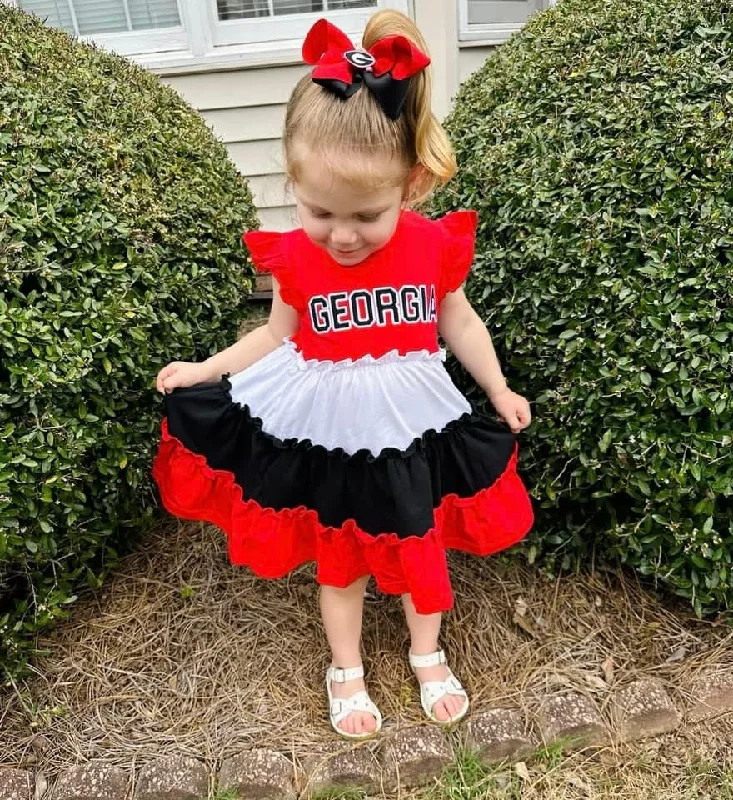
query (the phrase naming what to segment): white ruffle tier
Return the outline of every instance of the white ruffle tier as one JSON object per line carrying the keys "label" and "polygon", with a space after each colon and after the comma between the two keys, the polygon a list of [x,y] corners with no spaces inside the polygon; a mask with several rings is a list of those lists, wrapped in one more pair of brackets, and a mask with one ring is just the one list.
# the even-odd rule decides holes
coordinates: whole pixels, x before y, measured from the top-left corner
{"label": "white ruffle tier", "polygon": [[406,449],[427,430],[440,431],[450,422],[471,411],[470,405],[452,382],[444,367],[445,351],[420,351],[402,355],[394,351],[376,359],[370,356],[336,362],[305,360],[292,342],[286,340],[282,346],[244,371],[230,377],[232,401],[248,407],[252,416],[261,419],[266,432],[280,439],[308,439],[329,449],[341,448],[349,454],[365,449],[376,455],[386,448]]}

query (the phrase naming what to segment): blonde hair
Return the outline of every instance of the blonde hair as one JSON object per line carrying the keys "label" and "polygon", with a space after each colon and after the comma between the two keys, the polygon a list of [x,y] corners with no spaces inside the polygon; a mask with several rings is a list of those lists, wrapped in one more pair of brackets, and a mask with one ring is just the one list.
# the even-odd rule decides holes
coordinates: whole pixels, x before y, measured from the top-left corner
{"label": "blonde hair", "polygon": [[[313,82],[309,73],[296,86],[287,105],[284,138],[285,160],[288,179],[297,182],[302,159],[313,153],[325,159],[336,176],[359,188],[374,189],[400,185],[408,187],[407,203],[414,204],[423,201],[440,185],[448,181],[456,171],[455,154],[446,133],[431,110],[431,72],[429,67],[412,77],[403,112],[397,120],[390,120],[365,86],[345,101]],[[362,44],[366,50],[385,36],[403,35],[427,55],[427,45],[410,17],[393,10],[381,10],[371,17],[364,32]]]}

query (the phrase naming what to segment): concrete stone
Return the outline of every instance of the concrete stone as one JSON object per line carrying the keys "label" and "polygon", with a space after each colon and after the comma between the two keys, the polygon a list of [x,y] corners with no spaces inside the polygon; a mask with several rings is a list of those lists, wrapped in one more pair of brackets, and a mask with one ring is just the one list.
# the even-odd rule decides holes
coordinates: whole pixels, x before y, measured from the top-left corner
{"label": "concrete stone", "polygon": [[661,683],[652,678],[635,682],[614,692],[610,705],[611,713],[619,738],[628,741],[654,736],[674,730],[681,724],[681,717]]}
{"label": "concrete stone", "polygon": [[88,763],[75,766],[59,775],[51,794],[52,800],[124,800],[127,794],[128,782],[128,777],[124,770],[113,766],[97,763]]}
{"label": "concrete stone", "polygon": [[519,709],[511,708],[507,709],[497,708],[475,712],[468,725],[468,744],[485,764],[494,764],[510,758],[521,759],[533,752],[534,748],[527,732],[524,716]]}
{"label": "concrete stone", "polygon": [[218,781],[219,789],[235,789],[242,800],[295,800],[296,794],[293,781],[294,771],[292,762],[280,753],[265,749],[259,749],[242,753],[225,760],[222,764]]}
{"label": "concrete stone", "polygon": [[325,792],[354,788],[360,789],[368,793],[379,791],[382,783],[382,771],[374,747],[363,744],[348,748],[343,746],[336,751],[307,759],[304,765],[307,775],[307,785],[306,792],[310,796]]}
{"label": "concrete stone", "polygon": [[147,766],[142,769],[138,778],[135,793],[135,800],[200,800],[208,795],[208,772],[202,763],[192,758],[180,757],[173,756],[162,759]]}
{"label": "concrete stone", "polygon": [[413,727],[401,731],[383,744],[380,755],[386,787],[390,789],[401,789],[424,785],[439,777],[445,767],[452,763],[452,752],[442,731],[436,727]]}
{"label": "concrete stone", "polygon": [[594,704],[585,696],[578,693],[570,692],[547,696],[541,703],[538,715],[538,725],[544,745],[562,741],[568,749],[577,749],[593,746],[599,746],[609,741],[608,733],[599,713]]}
{"label": "concrete stone", "polygon": [[686,706],[685,712],[686,720],[693,723],[708,719],[729,711],[733,710],[733,672],[725,672],[698,676],[689,687],[689,699]]}
{"label": "concrete stone", "polygon": [[34,793],[35,783],[33,775],[25,770],[10,768],[0,768],[0,800],[32,800]]}

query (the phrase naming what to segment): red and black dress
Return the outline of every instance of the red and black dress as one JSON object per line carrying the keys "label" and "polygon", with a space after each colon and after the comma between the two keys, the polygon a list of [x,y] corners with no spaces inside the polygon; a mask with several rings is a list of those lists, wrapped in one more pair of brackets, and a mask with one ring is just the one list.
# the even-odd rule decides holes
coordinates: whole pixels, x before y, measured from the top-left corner
{"label": "red and black dress", "polygon": [[411,593],[418,613],[448,610],[453,601],[446,561],[447,547],[483,556],[507,548],[523,538],[534,521],[529,497],[517,473],[517,441],[507,427],[473,411],[444,369],[445,354],[438,344],[438,313],[444,295],[461,287],[472,263],[476,222],[474,212],[455,212],[433,222],[413,212],[403,212],[392,240],[355,267],[342,267],[300,230],[284,233],[255,231],[243,237],[258,269],[276,276],[283,300],[298,311],[301,325],[293,338],[246,370],[218,381],[177,390],[166,396],[166,417],[154,471],[165,508],[179,517],[211,521],[227,533],[231,560],[263,577],[279,578],[303,563],[316,561],[318,583],[343,587],[370,573],[383,593]]}

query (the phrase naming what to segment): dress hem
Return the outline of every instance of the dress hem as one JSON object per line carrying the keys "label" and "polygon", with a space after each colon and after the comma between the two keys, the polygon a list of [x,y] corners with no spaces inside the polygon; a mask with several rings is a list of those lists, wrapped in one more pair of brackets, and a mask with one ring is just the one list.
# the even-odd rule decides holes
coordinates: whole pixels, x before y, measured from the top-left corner
{"label": "dress hem", "polygon": [[361,530],[354,520],[348,520],[337,528],[321,524],[315,511],[304,507],[275,510],[246,499],[232,472],[210,468],[204,456],[191,451],[169,433],[164,420],[160,447],[152,470],[165,508],[177,517],[214,523],[226,533],[230,558],[234,565],[248,567],[261,578],[279,579],[305,563],[316,562],[318,583],[344,588],[365,575],[374,575],[378,588],[386,594],[411,594],[418,613],[427,614],[450,610],[453,600],[445,553],[448,548],[483,557],[511,547],[525,537],[533,522],[531,503],[517,471],[517,447],[500,478],[468,499],[446,494],[434,512],[435,525],[423,535],[399,537],[394,533],[371,534]]}

